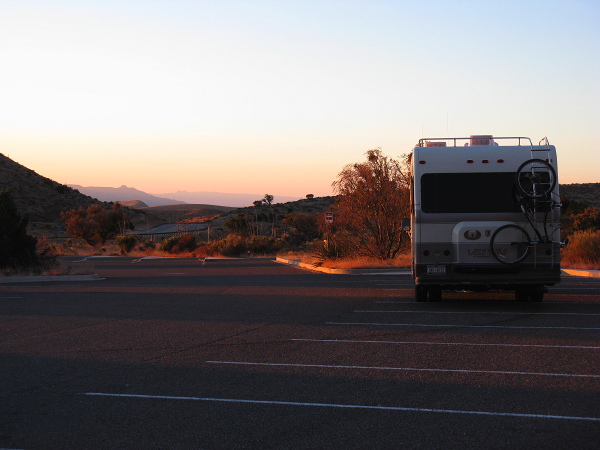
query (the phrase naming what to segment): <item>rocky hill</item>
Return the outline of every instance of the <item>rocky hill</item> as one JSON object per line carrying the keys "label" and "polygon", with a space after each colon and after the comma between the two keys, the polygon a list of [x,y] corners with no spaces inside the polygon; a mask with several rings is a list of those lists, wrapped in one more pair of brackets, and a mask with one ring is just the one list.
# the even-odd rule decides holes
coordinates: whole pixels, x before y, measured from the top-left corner
{"label": "rocky hill", "polygon": [[583,183],[581,184],[568,184],[559,186],[561,197],[565,197],[570,200],[579,202],[600,209],[600,183]]}
{"label": "rocky hill", "polygon": [[[29,231],[34,234],[44,234],[52,236],[62,236],[65,232],[59,232],[58,227],[64,225],[60,219],[60,213],[72,209],[87,207],[93,204],[101,204],[110,209],[110,204],[83,194],[69,186],[58,183],[35,172],[14,161],[0,153],[0,190],[6,189],[10,190],[20,214],[28,218],[30,223]],[[121,202],[129,208],[129,214],[137,230],[166,223],[189,222],[201,222],[212,219],[236,209],[231,207],[208,205],[192,205],[188,204],[170,205],[159,207],[149,207],[142,201]]]}
{"label": "rocky hill", "polygon": [[20,214],[27,217],[33,222],[60,223],[60,212],[75,208],[86,207],[100,202],[73,189],[43,176],[21,165],[0,153],[0,190],[10,190]]}

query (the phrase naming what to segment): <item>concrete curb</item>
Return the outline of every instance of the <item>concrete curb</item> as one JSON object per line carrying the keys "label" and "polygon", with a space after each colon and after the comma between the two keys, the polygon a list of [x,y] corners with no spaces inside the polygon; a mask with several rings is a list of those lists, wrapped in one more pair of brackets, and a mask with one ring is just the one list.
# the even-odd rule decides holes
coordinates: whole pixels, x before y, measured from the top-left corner
{"label": "concrete curb", "polygon": [[410,268],[397,268],[353,269],[339,269],[318,267],[311,264],[303,263],[300,260],[277,257],[275,261],[281,263],[296,266],[305,269],[330,274],[343,274],[366,275],[406,275],[411,273]]}
{"label": "concrete curb", "polygon": [[595,270],[575,269],[562,269],[563,274],[568,275],[582,277],[587,277],[600,278],[600,270]]}
{"label": "concrete curb", "polygon": [[[280,257],[277,257],[275,261],[281,263],[295,266],[309,270],[332,274],[349,274],[372,275],[404,275],[411,274],[411,269],[407,268],[387,269],[389,268],[373,269],[336,269],[317,267],[311,264],[303,263],[299,260],[295,259],[288,259]],[[562,274],[572,276],[600,278],[600,270],[567,269],[562,269]]]}
{"label": "concrete curb", "polygon": [[103,280],[106,278],[101,278],[96,274],[90,274],[88,275],[80,275],[46,276],[32,276],[10,277],[0,277],[0,284],[18,283],[39,282],[74,281],[94,281]]}

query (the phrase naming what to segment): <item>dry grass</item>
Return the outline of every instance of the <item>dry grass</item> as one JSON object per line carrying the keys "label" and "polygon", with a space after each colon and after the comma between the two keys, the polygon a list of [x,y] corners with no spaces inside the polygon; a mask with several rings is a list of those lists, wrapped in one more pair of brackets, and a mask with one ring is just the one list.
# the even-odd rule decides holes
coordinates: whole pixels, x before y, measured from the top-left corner
{"label": "dry grass", "polygon": [[565,268],[579,269],[600,270],[600,231],[581,231],[573,234],[569,239],[569,244],[561,251],[562,266]]}
{"label": "dry grass", "polygon": [[123,256],[142,257],[146,256],[163,257],[202,257],[209,256],[202,246],[192,252],[172,253],[165,252],[159,249],[148,248],[144,249],[137,246],[131,251],[125,255],[122,254],[120,249],[117,245],[113,243],[100,247],[92,247],[84,243],[79,242],[71,245],[67,245],[60,243],[56,245],[56,253],[60,256]]}

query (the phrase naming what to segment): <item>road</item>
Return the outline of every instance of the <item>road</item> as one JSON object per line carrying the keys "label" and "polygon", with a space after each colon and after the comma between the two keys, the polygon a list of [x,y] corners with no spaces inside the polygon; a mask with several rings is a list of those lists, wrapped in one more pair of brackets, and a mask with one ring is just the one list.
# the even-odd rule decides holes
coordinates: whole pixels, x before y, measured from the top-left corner
{"label": "road", "polygon": [[600,279],[565,277],[560,285],[551,288],[543,303],[516,303],[512,294],[446,294],[442,303],[415,303],[409,275],[328,275],[279,264],[271,260],[134,259],[125,257],[96,259],[69,264],[92,266],[103,280],[0,285],[0,447],[36,449],[93,448],[523,448],[599,448],[600,436]]}

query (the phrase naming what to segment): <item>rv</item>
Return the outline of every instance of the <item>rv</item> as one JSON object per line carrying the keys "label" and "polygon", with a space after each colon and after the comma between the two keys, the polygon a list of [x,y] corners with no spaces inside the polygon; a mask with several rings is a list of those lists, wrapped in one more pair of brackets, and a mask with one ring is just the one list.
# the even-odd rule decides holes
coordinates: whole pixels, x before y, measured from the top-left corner
{"label": "rv", "polygon": [[558,190],[556,149],[545,138],[535,146],[528,137],[494,137],[490,135],[479,135],[466,138],[434,138],[420,139],[413,151],[411,161],[412,174],[411,193],[412,203],[410,225],[412,244],[412,271],[415,284],[415,301],[440,301],[444,290],[474,291],[505,290],[514,291],[517,301],[542,301],[546,287],[560,282],[560,250],[564,243],[560,242],[560,202]]}

